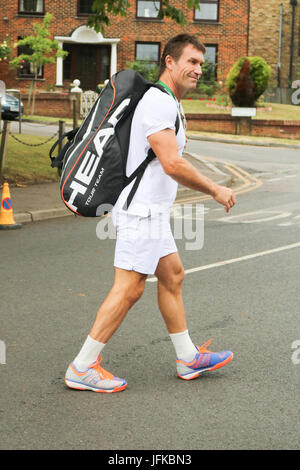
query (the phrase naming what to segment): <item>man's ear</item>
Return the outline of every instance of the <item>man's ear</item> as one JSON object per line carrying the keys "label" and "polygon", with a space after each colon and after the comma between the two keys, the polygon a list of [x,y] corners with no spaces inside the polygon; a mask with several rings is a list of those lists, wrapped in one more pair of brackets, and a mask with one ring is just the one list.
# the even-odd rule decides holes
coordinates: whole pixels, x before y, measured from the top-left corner
{"label": "man's ear", "polygon": [[171,55],[167,55],[165,59],[166,68],[171,71],[172,71],[173,67],[174,61],[173,57]]}

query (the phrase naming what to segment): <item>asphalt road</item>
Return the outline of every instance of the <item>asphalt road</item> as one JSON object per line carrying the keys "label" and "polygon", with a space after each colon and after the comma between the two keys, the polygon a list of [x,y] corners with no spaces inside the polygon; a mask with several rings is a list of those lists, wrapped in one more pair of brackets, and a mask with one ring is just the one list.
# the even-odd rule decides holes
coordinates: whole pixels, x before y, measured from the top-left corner
{"label": "asphalt road", "polygon": [[[48,137],[53,136],[57,132],[58,134],[58,123],[59,119],[57,119],[57,122],[49,125],[42,122],[23,122],[22,120],[21,126],[21,130],[22,134],[26,134],[42,136]],[[10,128],[11,133],[19,134],[19,121],[11,121]],[[65,126],[65,132],[72,129],[72,126]]]}
{"label": "asphalt road", "polygon": [[[135,305],[120,328],[104,349],[103,366],[129,381],[127,389],[119,394],[108,395],[70,390],[65,387],[63,379],[68,362],[74,358],[88,333],[99,305],[111,286],[114,240],[99,240],[96,235],[98,220],[67,218],[24,225],[21,230],[0,233],[1,311],[0,339],[6,344],[6,364],[0,364],[0,449],[184,449],[299,449],[299,387],[300,367],[295,342],[300,339],[299,320],[300,206],[299,192],[300,172],[296,152],[284,150],[283,156],[260,149],[242,147],[235,159],[229,146],[202,145],[188,149],[205,156],[226,158],[236,164],[242,160],[244,175],[255,176],[263,184],[255,189],[248,187],[237,176],[234,185],[238,192],[237,204],[228,215],[213,200],[204,200],[204,243],[201,250],[186,250],[187,239],[176,239],[186,272],[183,291],[190,335],[197,345],[213,337],[212,350],[231,349],[236,356],[228,366],[189,382],[182,381],[176,377],[174,352],[156,304],[156,283],[149,281],[142,299]],[[216,163],[216,168],[224,168],[224,164]]]}

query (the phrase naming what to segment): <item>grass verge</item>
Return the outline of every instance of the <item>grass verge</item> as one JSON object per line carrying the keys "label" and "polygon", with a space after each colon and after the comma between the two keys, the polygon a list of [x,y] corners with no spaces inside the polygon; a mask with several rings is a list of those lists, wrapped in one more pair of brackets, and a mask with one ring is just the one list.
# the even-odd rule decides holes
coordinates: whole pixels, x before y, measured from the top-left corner
{"label": "grass verge", "polygon": [[222,134],[210,132],[194,131],[187,132],[187,136],[198,136],[205,140],[205,137],[217,139],[222,139],[222,141],[228,140],[229,141],[236,141],[237,145],[239,143],[248,142],[266,145],[271,143],[272,144],[277,145],[275,144],[299,145],[300,148],[300,139],[287,139],[267,137],[255,136],[240,135],[226,134]]}
{"label": "grass verge", "polygon": [[[253,119],[263,119],[286,120],[300,120],[300,106],[293,105],[289,105],[273,103],[263,103],[262,105],[257,107],[257,116]],[[223,114],[227,114],[231,115],[231,106],[222,106],[218,105],[213,101],[189,100],[182,100],[182,103],[185,113],[192,113]]]}
{"label": "grass verge", "polygon": [[[253,119],[264,119],[287,120],[300,120],[300,106],[294,105],[289,105],[273,103],[263,103],[257,107],[257,116]],[[211,100],[198,100],[195,99],[191,100],[182,100],[182,103],[185,113],[226,114],[231,115],[231,106],[226,106],[218,105],[216,101]],[[43,116],[37,116],[25,115],[24,119],[40,122],[43,121],[51,123],[57,123],[60,119],[71,125],[73,120],[69,118],[59,118]],[[78,122],[79,126],[83,120],[79,120]]]}
{"label": "grass verge", "polygon": [[[10,183],[37,183],[58,181],[57,169],[52,168],[50,165],[49,151],[54,142],[54,139],[47,143],[43,143],[48,139],[45,137],[21,134],[13,134],[9,136],[7,146],[7,152],[4,164],[3,175],[6,181]],[[14,135],[21,141],[25,143],[18,143],[13,137]],[[32,145],[43,144],[36,146]]]}
{"label": "grass verge", "polygon": [[[45,122],[51,124],[57,124],[58,126],[58,121],[61,120],[65,122],[67,124],[72,125],[74,121],[70,118],[66,117],[67,118],[49,116],[29,115],[23,115],[23,119],[26,123],[26,121],[31,121],[39,123],[40,122],[41,123]],[[83,121],[84,120],[80,119],[78,121],[78,125],[80,125]]]}

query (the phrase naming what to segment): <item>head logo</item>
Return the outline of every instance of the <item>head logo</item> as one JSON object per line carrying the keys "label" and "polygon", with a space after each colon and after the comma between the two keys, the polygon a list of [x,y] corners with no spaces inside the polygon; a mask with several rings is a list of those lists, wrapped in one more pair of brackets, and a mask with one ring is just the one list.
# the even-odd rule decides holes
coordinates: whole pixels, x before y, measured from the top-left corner
{"label": "head logo", "polygon": [[[84,155],[85,148],[83,152],[83,156],[80,166],[75,175],[73,180],[70,185],[72,191],[67,202],[68,207],[75,212],[77,211],[76,198],[79,194],[84,195],[88,189],[92,190],[89,186],[94,176],[103,153],[106,143],[115,132],[115,127],[132,99],[128,98],[122,101],[121,103],[110,117],[107,122],[111,126],[98,130],[96,134],[93,138],[93,143],[96,151],[96,155],[88,150]],[[96,181],[98,186],[99,182],[105,168],[101,168],[101,172]],[[88,204],[89,204],[91,199],[89,199]],[[82,157],[81,153],[80,158]]]}

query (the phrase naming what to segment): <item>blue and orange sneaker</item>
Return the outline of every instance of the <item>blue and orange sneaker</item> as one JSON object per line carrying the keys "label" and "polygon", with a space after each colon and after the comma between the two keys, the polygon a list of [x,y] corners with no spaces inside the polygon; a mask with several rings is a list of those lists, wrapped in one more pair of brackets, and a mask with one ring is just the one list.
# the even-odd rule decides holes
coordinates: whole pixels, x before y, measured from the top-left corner
{"label": "blue and orange sneaker", "polygon": [[212,340],[212,338],[205,343],[201,346],[196,346],[198,353],[196,353],[194,360],[188,363],[180,359],[177,359],[177,375],[182,379],[186,380],[190,380],[195,378],[199,376],[202,372],[207,371],[212,371],[224,366],[231,361],[233,357],[233,353],[230,351],[212,352],[207,350],[207,345],[208,347]]}
{"label": "blue and orange sneaker", "polygon": [[73,363],[69,364],[68,368],[65,375],[65,384],[71,388],[81,390],[90,390],[96,392],[112,393],[124,390],[127,386],[127,382],[123,379],[114,376],[102,367],[100,365],[102,358],[101,355],[96,362],[91,365],[84,371],[78,371]]}

